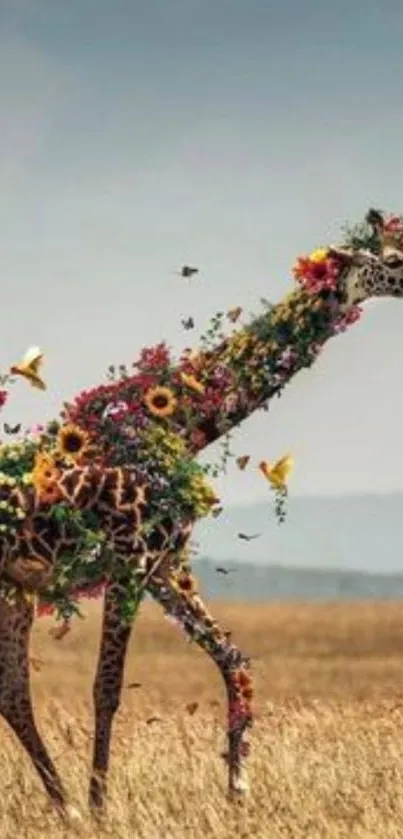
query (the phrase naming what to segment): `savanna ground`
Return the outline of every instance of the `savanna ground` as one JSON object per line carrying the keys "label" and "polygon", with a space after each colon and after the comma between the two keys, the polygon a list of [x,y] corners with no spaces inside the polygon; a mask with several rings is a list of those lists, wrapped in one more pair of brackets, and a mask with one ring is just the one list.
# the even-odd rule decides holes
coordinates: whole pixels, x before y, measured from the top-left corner
{"label": "savanna ground", "polygon": [[47,634],[53,619],[41,618],[35,625],[32,654],[34,660],[33,685],[39,724],[75,804],[83,814],[83,822],[67,828],[47,807],[46,799],[28,761],[5,725],[1,722],[0,783],[0,839],[81,836],[85,839],[230,839],[320,839],[403,838],[403,603],[269,604],[265,605],[213,604],[214,613],[232,633],[238,645],[252,656],[256,687],[256,724],[251,736],[252,754],[248,762],[252,792],[242,805],[231,805],[225,798],[225,767],[220,755],[225,745],[223,692],[219,676],[206,656],[182,637],[153,604],[146,603],[139,618],[129,651],[121,708],[114,727],[108,816],[100,826],[91,820],[86,811],[87,778],[91,748],[91,681],[94,673],[99,637],[99,605],[83,602],[86,621],[75,620],[71,633],[59,642]]}

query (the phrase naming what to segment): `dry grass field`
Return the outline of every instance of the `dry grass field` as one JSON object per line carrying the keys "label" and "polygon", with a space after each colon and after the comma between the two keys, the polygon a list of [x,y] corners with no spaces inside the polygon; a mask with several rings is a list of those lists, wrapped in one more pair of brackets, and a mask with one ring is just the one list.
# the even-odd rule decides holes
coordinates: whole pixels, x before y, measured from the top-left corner
{"label": "dry grass field", "polygon": [[[86,621],[75,620],[72,630],[62,641],[55,641],[47,634],[53,620],[42,617],[35,626],[32,655],[37,664],[32,679],[39,723],[74,803],[83,815],[82,823],[67,827],[50,811],[40,785],[27,760],[5,725],[1,722],[0,785],[0,839],[79,836],[85,839],[249,839],[365,839],[403,839],[403,603],[346,603],[323,604],[242,605],[214,604],[214,612],[253,660],[256,688],[256,725],[251,737],[253,750],[249,763],[252,791],[242,805],[231,805],[225,798],[225,767],[219,756],[224,745],[222,685],[212,663],[171,625],[153,604],[145,604],[130,646],[122,703],[114,728],[108,815],[101,825],[91,821],[86,810],[87,777],[91,748],[91,686],[99,638],[99,606],[84,602]],[[200,704],[192,717],[186,706],[194,700]],[[160,718],[149,725],[146,720],[153,716]],[[135,680],[141,687],[126,687]]]}

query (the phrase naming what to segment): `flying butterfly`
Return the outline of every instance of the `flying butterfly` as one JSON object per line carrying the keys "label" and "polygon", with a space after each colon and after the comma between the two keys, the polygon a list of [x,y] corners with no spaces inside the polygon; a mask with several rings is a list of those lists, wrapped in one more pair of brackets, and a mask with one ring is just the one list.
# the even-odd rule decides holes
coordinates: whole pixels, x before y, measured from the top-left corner
{"label": "flying butterfly", "polygon": [[180,271],[180,275],[184,278],[189,278],[198,273],[199,271],[200,270],[196,267],[192,267],[187,265],[183,265]]}
{"label": "flying butterfly", "polygon": [[185,330],[193,329],[195,325],[193,317],[192,318],[191,316],[186,319],[182,319],[181,322]]}
{"label": "flying butterfly", "polygon": [[250,456],[248,455],[237,457],[236,460],[237,465],[242,472],[246,467],[250,460]]}
{"label": "flying butterfly", "polygon": [[32,386],[42,390],[46,390],[46,385],[40,375],[40,370],[43,360],[43,352],[38,347],[34,346],[29,348],[20,362],[14,365],[10,369],[10,374],[19,375],[27,379]]}
{"label": "flying butterfly", "polygon": [[285,489],[289,475],[294,465],[294,458],[288,453],[271,465],[266,461],[261,461],[259,465],[259,469],[269,482],[275,489]]}
{"label": "flying butterfly", "polygon": [[199,706],[199,703],[196,701],[192,701],[194,702],[190,702],[185,706],[187,711],[191,716],[195,713]]}
{"label": "flying butterfly", "polygon": [[3,425],[4,430],[6,434],[11,434],[9,435],[18,434],[21,429],[21,422],[16,425],[12,427],[7,423],[5,422]]}
{"label": "flying butterfly", "polygon": [[223,575],[227,575],[234,572],[237,569],[228,569],[221,566],[217,566],[215,569],[217,573],[219,573]]}
{"label": "flying butterfly", "polygon": [[254,534],[249,535],[242,532],[238,533],[238,538],[245,541],[250,541],[257,538],[261,536],[261,534],[260,533]]}
{"label": "flying butterfly", "polygon": [[238,319],[242,313],[242,307],[238,306],[237,306],[227,312],[227,318],[233,323],[235,323]]}
{"label": "flying butterfly", "polygon": [[222,507],[217,507],[211,511],[211,515],[215,518],[216,518],[222,513],[224,508]]}

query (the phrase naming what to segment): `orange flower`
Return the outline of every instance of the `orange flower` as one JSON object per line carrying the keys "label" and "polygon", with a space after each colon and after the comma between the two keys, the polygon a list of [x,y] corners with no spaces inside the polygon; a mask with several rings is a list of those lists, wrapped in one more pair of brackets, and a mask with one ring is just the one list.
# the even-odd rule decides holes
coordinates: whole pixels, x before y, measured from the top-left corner
{"label": "orange flower", "polygon": [[31,474],[32,480],[38,499],[41,503],[48,504],[54,503],[62,497],[58,484],[60,477],[60,471],[55,465],[53,458],[47,453],[43,452],[39,452],[36,457],[35,463]]}

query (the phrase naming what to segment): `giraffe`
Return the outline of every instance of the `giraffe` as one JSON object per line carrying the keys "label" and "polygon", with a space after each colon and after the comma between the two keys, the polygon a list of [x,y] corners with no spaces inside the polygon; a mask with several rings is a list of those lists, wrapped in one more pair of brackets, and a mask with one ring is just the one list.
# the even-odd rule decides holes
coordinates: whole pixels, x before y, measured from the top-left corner
{"label": "giraffe", "polygon": [[[164,439],[157,432],[174,434],[191,458],[268,402],[301,369],[312,364],[327,341],[357,318],[357,306],[371,296],[403,297],[403,250],[390,234],[388,242],[381,227],[383,238],[379,251],[344,246],[327,249],[325,256],[309,264],[321,268],[319,287],[303,287],[229,338],[223,337],[215,347],[204,347],[196,356],[187,351],[177,366],[168,365],[163,345],[143,360],[143,369],[132,377],[125,373],[120,379],[81,396],[63,408],[61,433],[84,443],[73,467],[63,464],[53,481],[49,498],[42,498],[29,487],[3,486],[3,497],[16,498],[26,518],[16,533],[0,540],[0,577],[19,586],[14,605],[0,599],[0,710],[29,753],[54,803],[63,810],[67,799],[57,773],[36,730],[29,694],[28,643],[34,607],[25,600],[23,589],[46,589],[64,549],[81,551],[74,535],[51,517],[52,504],[62,499],[74,509],[95,511],[108,538],[112,556],[105,568],[101,562],[98,574],[106,580],[101,644],[94,687],[95,731],[89,797],[92,808],[102,808],[105,800],[112,720],[119,704],[126,651],[136,612],[123,618],[118,605],[133,568],[138,572],[139,600],[147,590],[211,657],[222,674],[228,698],[228,785],[231,795],[246,790],[243,760],[249,750],[243,735],[252,722],[249,662],[206,610],[183,558],[196,516],[184,504],[178,517],[171,505],[166,506],[153,478],[161,478],[161,464],[150,468],[147,433],[158,451]],[[154,498],[163,513],[157,525],[150,512]],[[148,420],[138,408],[141,402],[150,410]],[[162,361],[156,370],[151,362],[157,353]]]}

